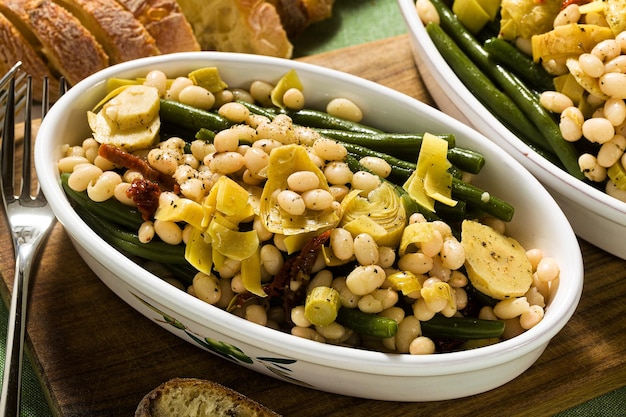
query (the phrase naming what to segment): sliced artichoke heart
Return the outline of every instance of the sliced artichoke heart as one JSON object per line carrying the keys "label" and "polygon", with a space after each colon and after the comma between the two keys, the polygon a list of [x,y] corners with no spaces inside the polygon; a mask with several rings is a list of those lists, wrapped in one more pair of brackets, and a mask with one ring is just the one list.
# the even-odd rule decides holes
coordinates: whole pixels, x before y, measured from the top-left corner
{"label": "sliced artichoke heart", "polygon": [[259,246],[259,241],[257,233],[253,230],[243,232],[232,229],[216,220],[218,217],[215,218],[209,226],[208,230],[214,250],[215,250],[229,259],[241,261],[252,256]]}
{"label": "sliced artichoke heart", "polygon": [[109,95],[113,97],[104,104],[100,110],[96,113],[92,111],[87,112],[88,122],[95,140],[101,143],[117,146],[130,152],[150,147],[155,141],[160,129],[160,120],[159,116],[160,102],[157,88],[140,85],[130,85],[119,89]]}
{"label": "sliced artichoke heart", "polygon": [[192,228],[190,236],[185,247],[185,259],[194,267],[199,271],[210,275],[213,265],[213,259],[212,255],[213,249],[211,243],[206,241],[205,236],[199,228]]}
{"label": "sliced artichoke heart", "polygon": [[422,243],[430,241],[436,229],[435,225],[430,222],[411,223],[404,229],[398,249],[398,255],[402,256],[407,253],[416,251]]}
{"label": "sliced artichoke heart", "polygon": [[156,220],[179,222],[183,221],[199,229],[202,229],[202,221],[204,217],[204,211],[202,205],[192,200],[185,198],[181,198],[167,205],[160,205],[156,211],[154,216]]}
{"label": "sliced artichoke heart", "polygon": [[306,209],[304,214],[295,216],[288,213],[281,209],[277,201],[278,191],[288,189],[287,179],[291,173],[302,171],[312,171],[319,179],[319,187],[330,192],[327,181],[320,169],[312,162],[303,146],[292,144],[276,148],[271,151],[267,172],[268,176],[261,195],[260,210],[261,220],[268,231],[285,235],[293,235],[325,230],[335,227],[339,222],[340,218],[334,209],[316,210]]}
{"label": "sliced artichoke heart", "polygon": [[384,246],[396,246],[401,238],[403,230],[407,223],[407,217],[405,208],[395,188],[387,182],[382,182],[380,186],[368,193],[367,197],[360,196],[360,190],[352,190],[342,201],[342,219],[340,225],[348,230],[355,236],[361,233],[369,233],[379,245]]}
{"label": "sliced artichoke heart", "polygon": [[283,100],[283,96],[288,89],[295,88],[301,91],[303,90],[303,86],[301,81],[296,71],[293,69],[283,75],[271,92],[270,97],[273,104],[278,107],[283,108],[284,106]]}
{"label": "sliced artichoke heart", "polygon": [[451,198],[451,192],[452,176],[448,171],[451,165],[447,158],[448,142],[429,133],[425,133],[419,154],[416,169],[405,183],[403,187],[414,200],[421,206],[433,212],[435,211],[434,204],[436,200],[451,207],[458,203]]}

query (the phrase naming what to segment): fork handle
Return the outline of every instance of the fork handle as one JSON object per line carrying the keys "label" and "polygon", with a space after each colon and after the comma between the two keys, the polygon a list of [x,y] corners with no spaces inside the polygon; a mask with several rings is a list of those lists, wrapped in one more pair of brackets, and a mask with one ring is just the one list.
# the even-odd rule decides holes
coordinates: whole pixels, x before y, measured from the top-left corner
{"label": "fork handle", "polygon": [[27,247],[30,245],[22,245],[16,256],[15,276],[11,298],[7,334],[5,365],[2,383],[2,390],[0,398],[0,417],[15,417],[20,415],[21,388],[24,345],[27,302],[30,274],[32,263],[37,247]]}

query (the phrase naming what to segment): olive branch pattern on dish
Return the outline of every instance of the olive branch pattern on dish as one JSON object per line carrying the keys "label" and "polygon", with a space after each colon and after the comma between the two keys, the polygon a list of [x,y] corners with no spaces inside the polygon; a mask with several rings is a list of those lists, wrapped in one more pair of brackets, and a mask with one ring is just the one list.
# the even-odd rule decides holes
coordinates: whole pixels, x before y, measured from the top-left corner
{"label": "olive branch pattern on dish", "polygon": [[136,294],[131,292],[134,297],[161,317],[152,319],[158,323],[165,323],[184,333],[194,342],[200,347],[228,360],[241,364],[248,365],[254,364],[255,360],[276,376],[289,382],[311,387],[311,385],[295,378],[291,375],[294,371],[287,366],[298,362],[294,359],[269,357],[259,357],[251,358],[238,347],[227,342],[216,340],[212,338],[200,335],[188,329],[186,325],[179,320],[160,310],[143,299]]}

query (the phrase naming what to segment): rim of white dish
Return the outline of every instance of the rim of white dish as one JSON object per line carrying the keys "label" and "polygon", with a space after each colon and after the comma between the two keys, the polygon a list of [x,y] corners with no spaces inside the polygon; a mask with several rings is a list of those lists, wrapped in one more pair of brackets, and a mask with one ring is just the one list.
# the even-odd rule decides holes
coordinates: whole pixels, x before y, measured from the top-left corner
{"label": "rim of white dish", "polygon": [[[583,270],[582,257],[573,230],[554,201],[552,202],[560,214],[574,257],[571,261],[572,270],[578,275],[571,278],[571,284],[559,290],[543,321],[521,335],[494,345],[467,351],[421,356],[402,354],[391,354],[325,344],[297,337],[252,323],[201,301],[182,291],[178,290],[125,257],[103,240],[85,224],[71,207],[60,185],[59,174],[49,155],[54,151],[45,140],[35,142],[35,161],[43,188],[60,221],[67,229],[70,235],[93,256],[102,259],[117,258],[115,263],[106,264],[114,274],[128,277],[127,282],[154,301],[162,302],[166,292],[169,308],[200,323],[207,320],[207,316],[219,319],[211,321],[211,327],[245,343],[252,344],[279,355],[322,365],[358,372],[397,376],[445,375],[498,365],[538,349],[543,349],[573,315],[582,291]],[[381,85],[338,71],[302,62],[243,54],[214,52],[194,52],[147,58],[110,67],[80,82],[58,101],[75,101],[88,91],[94,83],[100,83],[119,72],[120,67],[131,70],[174,60],[199,57],[216,62],[237,62],[245,64],[287,68],[303,71],[313,71],[327,77],[358,85],[406,102],[437,118],[462,130],[473,130],[454,119],[423,103]],[[525,181],[535,183],[540,193],[548,193],[529,172],[496,145],[486,139],[485,145],[512,162]],[[43,122],[39,132],[46,132],[48,126],[72,116],[62,113],[59,106],[53,106]]]}
{"label": "rim of white dish", "polygon": [[580,205],[613,222],[626,226],[626,203],[614,198],[599,190],[579,180],[560,169],[556,167],[525,144],[488,111],[460,80],[441,55],[427,33],[423,24],[419,18],[413,0],[398,0],[404,18],[410,30],[414,32],[419,39],[420,46],[423,50],[424,62],[431,70],[432,76],[437,79],[439,84],[449,84],[458,101],[466,101],[469,107],[477,119],[484,119],[521,154],[548,175],[540,175],[547,184],[557,187],[560,191],[567,190],[563,195]]}

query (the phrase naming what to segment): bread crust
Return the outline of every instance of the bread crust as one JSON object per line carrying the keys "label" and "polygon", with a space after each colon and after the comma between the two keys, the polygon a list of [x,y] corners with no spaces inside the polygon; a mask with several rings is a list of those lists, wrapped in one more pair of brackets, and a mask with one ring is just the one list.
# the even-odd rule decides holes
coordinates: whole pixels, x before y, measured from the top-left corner
{"label": "bread crust", "polygon": [[230,51],[291,58],[293,47],[282,25],[279,14],[273,4],[260,0],[179,0],[179,4],[185,16],[191,24],[202,49],[207,50]]}
{"label": "bread crust", "polygon": [[193,378],[173,378],[160,385],[145,395],[138,405],[134,417],[170,417],[186,415],[193,415],[199,417],[239,416],[244,417],[280,417],[280,415],[255,401],[231,389],[211,381]]}
{"label": "bread crust", "polygon": [[155,40],[157,47],[162,54],[187,51],[199,51],[201,47],[195,36],[192,26],[185,17],[176,0],[117,0],[121,5],[129,11],[140,21]]}
{"label": "bread crust", "polygon": [[115,0],[53,0],[64,7],[80,20],[83,24],[95,37],[109,56],[110,63],[114,64],[142,57],[158,55],[159,50],[153,37],[136,17]]}
{"label": "bread crust", "polygon": [[0,12],[0,73],[4,74],[10,70],[19,60],[22,63],[21,68],[27,73],[32,75],[33,89],[34,97],[37,99],[42,96],[43,77],[47,77],[49,81],[49,86],[52,100],[56,99],[59,89],[59,80],[51,73],[46,64],[37,54],[30,44],[21,34],[13,24]]}
{"label": "bread crust", "polygon": [[108,66],[109,62],[108,56],[90,32],[81,24],[79,20],[65,9],[49,0],[4,0],[0,5],[0,9],[11,21],[18,21],[22,23],[21,31],[33,46],[47,59],[48,66],[53,73],[62,75],[72,85],[86,77]]}

